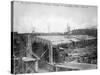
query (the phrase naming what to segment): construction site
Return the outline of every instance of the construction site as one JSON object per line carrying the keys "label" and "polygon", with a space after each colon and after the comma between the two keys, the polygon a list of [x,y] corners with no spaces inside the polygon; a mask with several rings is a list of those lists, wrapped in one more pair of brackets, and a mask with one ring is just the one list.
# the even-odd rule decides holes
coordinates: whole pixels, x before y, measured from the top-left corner
{"label": "construction site", "polygon": [[60,34],[62,33],[28,33],[20,34],[16,32],[12,32],[12,42],[13,40],[12,47],[11,58],[12,66],[11,64],[12,70],[11,72],[14,74],[33,73],[52,72],[63,71],[82,70],[95,69],[97,68],[97,38],[95,36],[83,35],[73,35],[70,33]]}
{"label": "construction site", "polygon": [[97,43],[98,43],[97,28],[98,23],[97,22],[97,6],[81,5],[66,4],[54,3],[31,2],[17,1],[12,1],[11,6],[11,32],[11,73],[13,74],[17,74],[36,73],[55,72],[70,71],[89,70],[93,69],[97,69],[98,61],[97,62],[98,57]]}

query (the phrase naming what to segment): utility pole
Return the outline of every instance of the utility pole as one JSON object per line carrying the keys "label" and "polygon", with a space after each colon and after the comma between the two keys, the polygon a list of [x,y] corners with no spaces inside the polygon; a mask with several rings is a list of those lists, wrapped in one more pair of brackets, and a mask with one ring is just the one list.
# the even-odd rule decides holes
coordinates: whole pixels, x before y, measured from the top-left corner
{"label": "utility pole", "polygon": [[68,34],[70,31],[70,27],[68,23],[67,24],[67,30]]}

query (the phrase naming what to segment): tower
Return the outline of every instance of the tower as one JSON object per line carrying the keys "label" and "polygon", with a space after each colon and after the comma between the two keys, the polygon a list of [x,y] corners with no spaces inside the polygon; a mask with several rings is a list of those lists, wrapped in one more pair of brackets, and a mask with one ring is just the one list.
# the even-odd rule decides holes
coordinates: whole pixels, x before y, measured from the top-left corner
{"label": "tower", "polygon": [[70,27],[68,23],[67,24],[65,31],[65,34],[70,34]]}

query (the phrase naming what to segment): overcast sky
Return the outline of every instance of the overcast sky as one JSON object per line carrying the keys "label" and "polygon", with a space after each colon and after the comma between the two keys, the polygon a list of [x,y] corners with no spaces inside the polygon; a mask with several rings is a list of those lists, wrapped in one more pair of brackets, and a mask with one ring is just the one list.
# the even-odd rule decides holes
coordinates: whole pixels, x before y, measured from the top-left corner
{"label": "overcast sky", "polygon": [[25,3],[18,2],[14,2],[14,24],[13,28],[14,26],[14,31],[16,31],[20,33],[28,33],[33,31],[31,30],[35,29],[36,32],[64,32],[67,27],[67,24],[69,24],[69,25],[72,31],[73,28],[74,29],[86,28],[90,27],[97,26],[97,7],[95,6],[83,7],[79,6],[79,7],[59,6],[53,5],[49,5],[34,3],[29,3],[25,2]]}

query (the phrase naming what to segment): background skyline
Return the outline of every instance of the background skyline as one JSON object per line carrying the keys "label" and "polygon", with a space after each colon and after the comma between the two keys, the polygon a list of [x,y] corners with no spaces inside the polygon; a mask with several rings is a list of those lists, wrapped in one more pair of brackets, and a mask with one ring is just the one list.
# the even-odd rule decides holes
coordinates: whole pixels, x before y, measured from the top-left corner
{"label": "background skyline", "polygon": [[67,27],[67,25],[68,23],[72,31],[74,29],[79,29],[92,27],[96,27],[97,25],[97,8],[96,6],[80,7],[81,6],[77,7],[68,7],[52,5],[48,5],[36,3],[22,2],[16,2],[15,0],[14,5],[14,13],[13,11],[14,15],[13,14],[14,18],[14,23],[13,30],[18,32],[21,33],[29,33],[33,31],[31,30],[35,29],[36,32],[48,32],[49,29],[49,32],[64,32]]}

